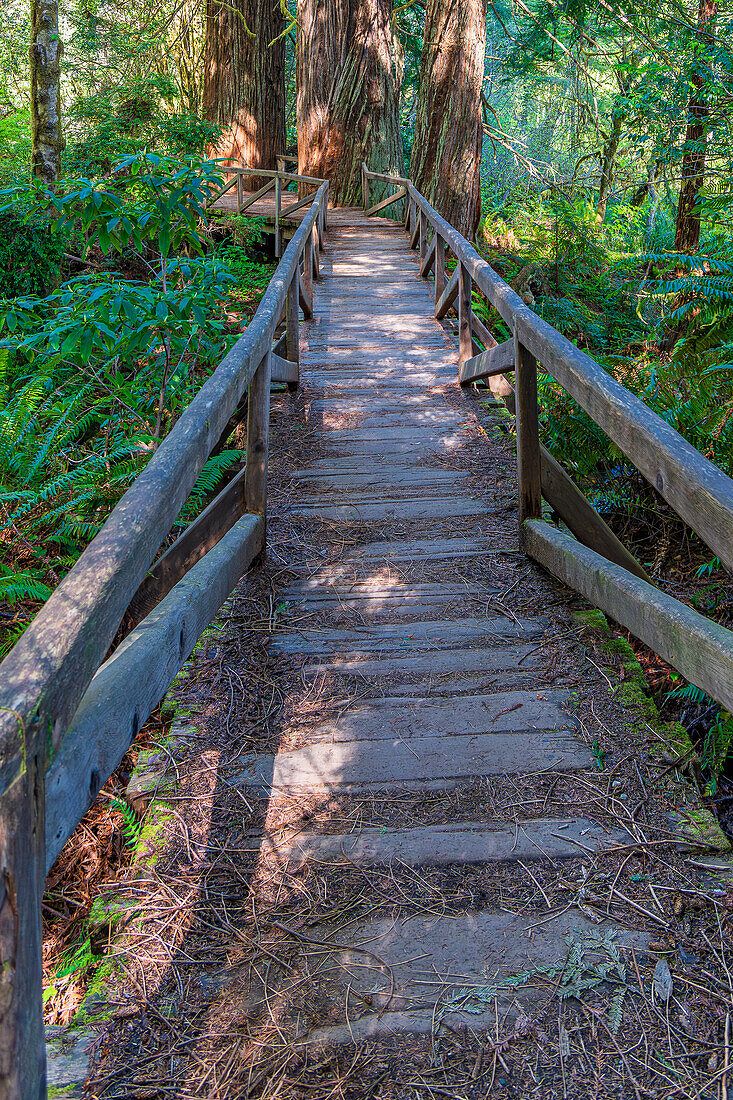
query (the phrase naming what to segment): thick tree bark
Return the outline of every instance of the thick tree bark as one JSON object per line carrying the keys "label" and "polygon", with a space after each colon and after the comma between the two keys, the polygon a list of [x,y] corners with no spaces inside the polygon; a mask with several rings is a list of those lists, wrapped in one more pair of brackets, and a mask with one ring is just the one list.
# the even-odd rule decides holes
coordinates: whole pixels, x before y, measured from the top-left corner
{"label": "thick tree bark", "polygon": [[63,147],[60,105],[60,63],[62,48],[59,36],[57,0],[32,0],[31,13],[31,36],[30,59],[32,140],[32,167],[34,174],[47,183],[54,184],[60,176],[61,154]]}
{"label": "thick tree bark", "polygon": [[391,48],[391,26],[392,0],[299,0],[296,79],[299,173],[330,179],[329,201],[335,205],[356,205],[361,197],[361,161],[374,171],[404,174],[404,163],[398,113],[398,100]]}
{"label": "thick tree bark", "polygon": [[[706,140],[710,108],[704,97],[704,81],[697,65],[692,76],[685,144],[682,166],[682,177],[677,213],[674,251],[689,254],[695,253],[699,245],[700,229],[699,195],[705,180]],[[709,36],[718,6],[716,0],[699,0],[698,39],[701,44],[710,40]]]}
{"label": "thick tree bark", "polygon": [[421,63],[421,80],[418,94],[414,141],[410,174],[419,190],[454,227],[470,239],[475,236],[481,214],[480,167],[483,135],[481,103],[486,33],[486,0],[426,0],[425,31]]}
{"label": "thick tree bark", "polygon": [[[276,169],[276,155],[285,151],[285,61],[284,18],[280,0],[207,0],[203,101],[203,113],[207,120],[221,128],[221,138],[210,154],[242,167]],[[255,176],[246,181],[247,189],[256,190],[263,182]]]}

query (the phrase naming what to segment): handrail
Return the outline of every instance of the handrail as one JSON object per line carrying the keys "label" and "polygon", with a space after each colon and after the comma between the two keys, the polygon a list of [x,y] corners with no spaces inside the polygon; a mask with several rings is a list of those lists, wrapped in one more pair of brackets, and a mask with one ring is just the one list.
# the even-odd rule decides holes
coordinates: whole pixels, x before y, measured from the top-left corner
{"label": "handrail", "polygon": [[[285,172],[281,169],[273,170],[247,168],[236,165],[219,167],[223,175],[232,175],[232,180],[206,202],[207,207],[218,200],[236,185],[237,193],[237,216],[241,215],[269,191],[275,189],[275,213],[274,217],[275,239],[275,257],[280,258],[282,251],[281,218],[290,217],[297,210],[308,204],[312,197],[308,195],[299,199],[284,209],[282,207],[282,183],[296,182],[308,186],[321,187],[325,181],[319,178]],[[266,184],[250,195],[245,202],[242,182],[244,177],[255,177],[269,180]],[[282,159],[291,159],[278,156],[278,165]],[[322,230],[327,229],[325,220],[322,225]]]}
{"label": "handrail", "polygon": [[[733,633],[700,616],[691,620],[690,609],[671,597],[661,595],[629,552],[621,545],[572,480],[539,442],[537,386],[537,362],[570,394],[729,569],[733,568],[733,481],[597,363],[540,317],[507,285],[473,246],[430,205],[410,180],[372,172],[362,164],[363,202],[368,214],[370,180],[389,182],[398,190],[378,205],[379,209],[406,196],[406,221],[411,247],[419,247],[421,276],[434,272],[435,317],[444,317],[452,307],[458,312],[460,383],[482,379],[501,380],[501,391],[516,408],[520,535],[527,552],[646,642],[690,680],[728,708],[733,710]],[[473,314],[472,291],[477,288],[511,328],[513,337],[500,345]],[[589,551],[571,549],[579,544],[542,521],[541,503],[543,495]],[[458,262],[450,279],[445,266],[446,246]],[[641,603],[651,609],[648,619],[631,609]],[[514,370],[517,395],[503,376]]]}
{"label": "handrail", "polygon": [[[0,1092],[10,1096],[38,1096],[44,1061],[41,997],[40,906],[45,873],[44,784],[47,768],[68,752],[70,738],[82,753],[87,774],[55,770],[66,783],[55,797],[62,806],[61,833],[70,833],[117,764],[231,587],[222,582],[190,586],[185,599],[176,601],[176,587],[161,603],[157,623],[130,636],[123,645],[127,655],[159,628],[170,645],[164,655],[153,645],[138,696],[104,670],[121,666],[117,653],[100,669],[123,616],[209,457],[248,388],[246,465],[240,507],[232,507],[228,533],[221,522],[214,566],[206,556],[193,568],[235,582],[264,544],[270,383],[273,362],[285,368],[292,386],[298,375],[298,303],[309,303],[328,202],[328,182],[322,181],[283,256],[247,329],[205,383],[99,531],[0,666],[0,955],[7,994],[0,1018],[0,1044],[12,1063],[0,1059]],[[104,729],[95,723],[74,729],[73,714],[83,712],[89,688],[98,709],[99,691],[89,687],[93,680],[113,683],[116,694]],[[285,311],[287,360],[273,354],[273,339]]]}

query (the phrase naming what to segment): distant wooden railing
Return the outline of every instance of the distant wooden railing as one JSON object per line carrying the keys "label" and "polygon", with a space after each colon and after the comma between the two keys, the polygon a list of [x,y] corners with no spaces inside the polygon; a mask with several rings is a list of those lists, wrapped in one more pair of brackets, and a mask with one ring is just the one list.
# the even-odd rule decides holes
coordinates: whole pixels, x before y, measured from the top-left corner
{"label": "distant wooden railing", "polygon": [[[319,184],[307,212],[289,244],[248,328],[206,382],[87,548],[0,666],[0,1098],[35,1100],[46,1095],[41,956],[41,900],[47,870],[191,652],[201,634],[265,543],[271,381],[285,381],[293,389],[299,380],[299,304],[307,318],[313,315],[313,281],[318,273],[318,252],[326,226],[328,182],[305,180]],[[245,398],[247,421],[246,466],[151,569],[151,565],[213,449],[231,429],[233,416],[243,415]],[[139,621],[141,608],[149,612],[107,659],[108,651],[128,611]],[[283,319],[286,331],[272,347]]]}
{"label": "distant wooden railing", "polygon": [[[434,272],[435,317],[442,318],[454,307],[458,315],[458,379],[463,386],[481,379],[499,380],[499,389],[516,415],[520,537],[527,553],[661,655],[690,681],[733,712],[733,633],[656,588],[641,566],[615,536],[562,467],[539,442],[537,370],[538,362],[582,407],[729,570],[733,568],[733,481],[591,358],[534,313],[477,252],[469,242],[436,212],[409,180],[372,172],[362,165],[363,201],[368,215],[401,201],[406,205],[405,222],[411,247],[419,248],[421,276]],[[511,328],[512,338],[500,344],[472,310],[472,290],[477,289]],[[394,194],[369,208],[369,185],[372,180],[393,184]],[[576,538],[542,520],[542,497],[547,500]],[[449,251],[457,261],[453,275],[446,275],[446,256]],[[503,376],[514,371],[515,388]]]}
{"label": "distant wooden railing", "polygon": [[[295,183],[304,188],[318,188],[324,183],[322,179],[287,172],[281,169],[275,170],[253,169],[236,166],[222,166],[218,169],[223,176],[231,175],[232,179],[208,201],[209,206],[236,187],[237,199],[236,213],[241,215],[267,194],[274,190],[275,198],[274,225],[275,239],[275,255],[278,259],[282,253],[282,234],[281,219],[291,217],[295,212],[310,204],[313,200],[313,194],[308,194],[283,208],[282,203],[283,184]],[[244,196],[244,178],[264,178],[267,182],[257,190]],[[285,159],[291,159],[280,156],[277,163]]]}

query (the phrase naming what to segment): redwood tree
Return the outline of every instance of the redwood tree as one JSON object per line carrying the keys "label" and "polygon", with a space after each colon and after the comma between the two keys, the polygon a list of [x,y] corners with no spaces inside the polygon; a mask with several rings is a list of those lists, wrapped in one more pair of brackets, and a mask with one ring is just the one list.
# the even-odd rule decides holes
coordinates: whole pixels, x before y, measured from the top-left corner
{"label": "redwood tree", "polygon": [[[244,167],[276,169],[276,155],[285,151],[285,58],[284,17],[280,0],[207,0],[204,70],[203,109],[206,119],[222,129],[221,138],[210,154]],[[253,176],[246,185],[254,191],[261,181]]]}
{"label": "redwood tree", "polygon": [[391,17],[393,0],[298,0],[297,62],[296,66],[299,172],[330,179],[330,201],[336,205],[354,205],[360,201],[362,160],[374,171],[404,174],[404,165],[398,113],[398,93],[392,57]]}
{"label": "redwood tree", "polygon": [[712,40],[711,33],[718,6],[715,0],[699,0],[698,25],[698,52],[690,82],[690,93],[685,143],[682,165],[682,176],[676,223],[674,251],[692,254],[698,249],[700,236],[700,221],[699,198],[705,177],[706,142],[710,108],[705,96],[705,80],[703,74],[702,59],[699,55]]}
{"label": "redwood tree", "polygon": [[417,101],[414,141],[410,174],[417,187],[449,222],[467,237],[475,236],[481,213],[480,184],[480,166],[483,134],[481,104],[486,34],[486,0],[427,0],[425,14],[425,31],[421,62],[421,75]]}

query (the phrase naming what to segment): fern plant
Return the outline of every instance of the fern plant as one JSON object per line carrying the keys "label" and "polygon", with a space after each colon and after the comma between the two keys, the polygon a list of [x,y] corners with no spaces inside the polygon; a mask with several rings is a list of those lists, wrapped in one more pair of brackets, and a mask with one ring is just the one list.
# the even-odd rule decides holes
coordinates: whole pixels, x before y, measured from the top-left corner
{"label": "fern plant", "polygon": [[140,837],[143,825],[142,820],[138,820],[132,808],[125,802],[117,798],[113,798],[110,802],[110,808],[119,813],[123,818],[121,827],[127,846],[133,849],[137,844]]}

